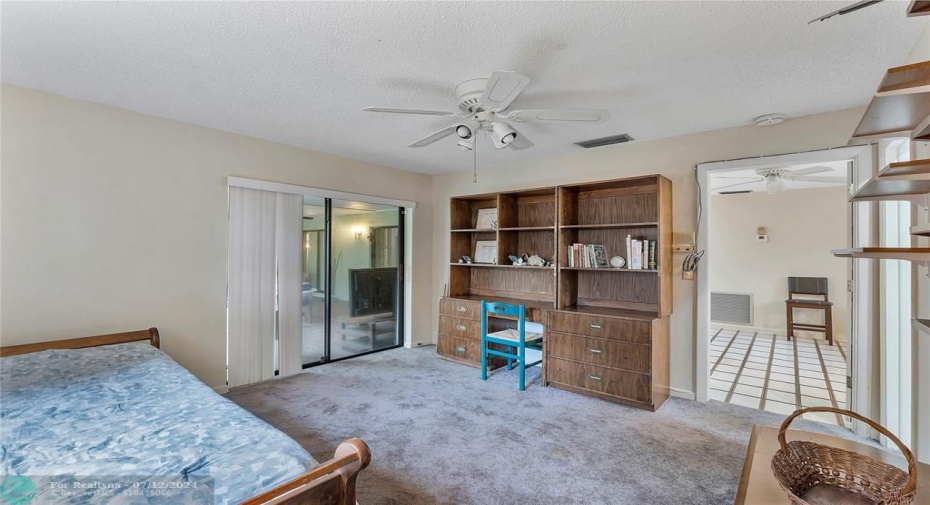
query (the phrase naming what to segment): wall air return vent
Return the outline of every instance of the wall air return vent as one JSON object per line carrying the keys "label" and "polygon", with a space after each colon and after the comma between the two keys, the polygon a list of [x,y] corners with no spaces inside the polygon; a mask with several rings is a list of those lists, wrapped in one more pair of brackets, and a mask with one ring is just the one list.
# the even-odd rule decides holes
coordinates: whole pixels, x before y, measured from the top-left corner
{"label": "wall air return vent", "polygon": [[743,294],[711,292],[711,322],[726,323],[751,326],[753,323],[753,302],[751,294]]}
{"label": "wall air return vent", "polygon": [[621,134],[619,135],[604,137],[585,141],[577,142],[575,144],[585,148],[590,148],[622,143],[629,142],[634,140],[629,134]]}

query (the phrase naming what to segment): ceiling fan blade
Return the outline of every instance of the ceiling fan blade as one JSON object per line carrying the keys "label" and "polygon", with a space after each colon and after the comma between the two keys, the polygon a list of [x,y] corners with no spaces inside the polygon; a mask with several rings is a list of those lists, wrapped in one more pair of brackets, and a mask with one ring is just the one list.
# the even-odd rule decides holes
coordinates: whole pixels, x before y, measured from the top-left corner
{"label": "ceiling fan blade", "polygon": [[479,104],[484,108],[488,110],[499,111],[508,107],[511,103],[528,84],[530,82],[529,78],[515,72],[509,71],[494,71],[488,81],[485,90],[479,100]]}
{"label": "ceiling fan blade", "polygon": [[514,150],[518,151],[528,149],[536,145],[531,141],[521,132],[517,131],[517,135],[508,145],[508,147]]}
{"label": "ceiling fan blade", "polygon": [[531,109],[527,110],[517,110],[506,112],[505,117],[516,122],[541,122],[552,121],[575,122],[603,122],[610,118],[610,113],[606,110],[596,110],[568,109],[564,110],[556,109]]}
{"label": "ceiling fan blade", "polygon": [[393,113],[402,114],[422,115],[443,116],[456,116],[461,113],[453,112],[436,111],[426,110],[404,109],[396,108],[366,107],[361,110],[369,112]]}
{"label": "ceiling fan blade", "polygon": [[713,180],[720,179],[752,179],[757,181],[762,179],[756,176],[713,176]]}
{"label": "ceiling fan blade", "polygon": [[816,166],[792,171],[793,175],[802,176],[811,175],[828,171],[832,171],[831,167],[821,166]]}
{"label": "ceiling fan blade", "polygon": [[847,14],[866,7],[879,3],[884,0],[864,0],[852,4],[810,21],[807,23],[810,24],[820,21],[824,21],[835,16]]}
{"label": "ceiling fan blade", "polygon": [[756,180],[738,183],[717,188],[713,188],[712,191],[719,191],[730,188],[741,186],[743,185],[752,184],[764,181],[764,179],[756,179]]}
{"label": "ceiling fan blade", "polygon": [[791,179],[798,182],[808,182],[831,183],[846,183],[847,179],[844,177],[834,177],[812,176],[802,176]]}
{"label": "ceiling fan blade", "polygon": [[454,133],[458,125],[456,124],[450,126],[421,139],[414,143],[409,145],[410,148],[417,148],[426,146],[435,142]]}

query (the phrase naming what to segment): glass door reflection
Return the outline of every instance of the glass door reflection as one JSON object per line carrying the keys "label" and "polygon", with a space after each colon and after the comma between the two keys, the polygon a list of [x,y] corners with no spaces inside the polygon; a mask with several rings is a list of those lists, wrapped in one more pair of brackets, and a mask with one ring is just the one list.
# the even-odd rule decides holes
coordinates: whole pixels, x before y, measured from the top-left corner
{"label": "glass door reflection", "polygon": [[325,298],[327,282],[326,231],[326,203],[324,199],[304,196],[303,236],[302,323],[302,356],[305,366],[326,361],[326,302]]}

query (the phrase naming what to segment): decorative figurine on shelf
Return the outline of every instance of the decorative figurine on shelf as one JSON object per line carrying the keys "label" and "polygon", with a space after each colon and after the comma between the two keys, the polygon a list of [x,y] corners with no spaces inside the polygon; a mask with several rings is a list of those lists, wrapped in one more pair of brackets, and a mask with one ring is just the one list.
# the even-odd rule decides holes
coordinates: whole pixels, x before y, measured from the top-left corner
{"label": "decorative figurine on shelf", "polygon": [[534,254],[528,257],[525,261],[526,264],[530,266],[546,266],[547,261],[538,255]]}
{"label": "decorative figurine on shelf", "polygon": [[464,255],[459,259],[459,263],[462,264],[470,264],[472,263],[472,259],[469,255]]}
{"label": "decorative figurine on shelf", "polygon": [[524,259],[515,255],[509,255],[508,257],[511,261],[513,266],[521,266],[525,264]]}

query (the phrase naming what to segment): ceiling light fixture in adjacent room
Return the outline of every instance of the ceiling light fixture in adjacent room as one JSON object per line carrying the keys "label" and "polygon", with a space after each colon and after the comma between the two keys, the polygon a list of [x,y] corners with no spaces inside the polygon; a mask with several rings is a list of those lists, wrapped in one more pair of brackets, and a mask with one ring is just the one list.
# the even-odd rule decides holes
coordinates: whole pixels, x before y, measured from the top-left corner
{"label": "ceiling light fixture in adjacent room", "polygon": [[757,126],[770,126],[782,123],[786,118],[785,114],[779,113],[771,113],[756,117],[753,121]]}
{"label": "ceiling light fixture in adjacent room", "polygon": [[783,192],[785,189],[784,183],[780,177],[774,174],[769,174],[771,175],[766,176],[765,181],[767,192],[770,194],[775,194]]}

